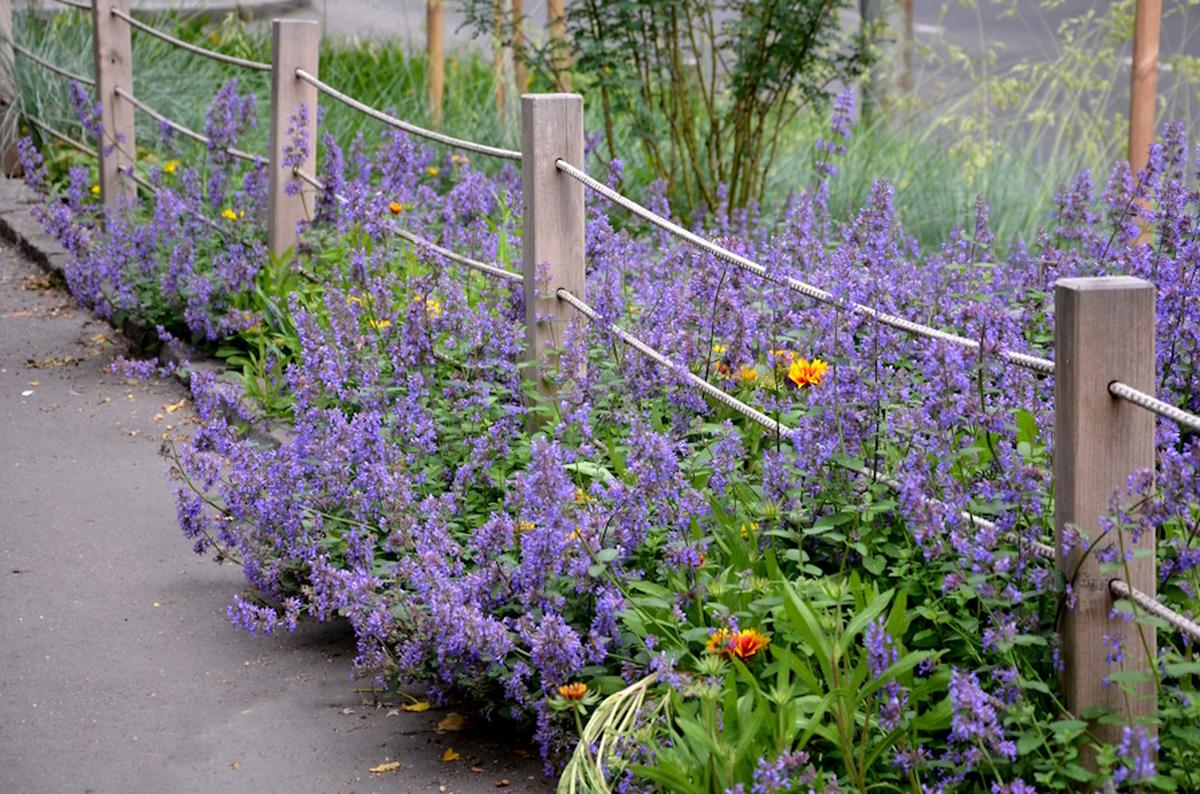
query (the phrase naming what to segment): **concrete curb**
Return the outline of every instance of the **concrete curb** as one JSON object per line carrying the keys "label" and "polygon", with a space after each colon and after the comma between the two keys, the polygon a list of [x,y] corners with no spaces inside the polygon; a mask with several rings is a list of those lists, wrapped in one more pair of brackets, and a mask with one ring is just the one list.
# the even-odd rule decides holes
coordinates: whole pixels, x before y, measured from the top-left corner
{"label": "concrete curb", "polygon": [[[33,208],[41,203],[41,197],[19,179],[0,177],[0,237],[16,245],[25,256],[49,273],[65,280],[65,269],[71,255],[50,235],[33,215]],[[199,372],[212,373],[218,378],[235,381],[235,373],[220,360],[202,353],[176,339],[158,346],[152,329],[139,322],[130,320],[120,324],[110,322],[111,326],[127,338],[131,344],[140,349],[151,348],[160,365],[171,368],[182,384],[190,390],[192,376]],[[250,438],[262,445],[280,447],[289,441],[291,433],[284,428],[275,426],[266,419],[261,419],[249,425],[247,432]],[[230,408],[225,415],[231,424],[238,420]]]}

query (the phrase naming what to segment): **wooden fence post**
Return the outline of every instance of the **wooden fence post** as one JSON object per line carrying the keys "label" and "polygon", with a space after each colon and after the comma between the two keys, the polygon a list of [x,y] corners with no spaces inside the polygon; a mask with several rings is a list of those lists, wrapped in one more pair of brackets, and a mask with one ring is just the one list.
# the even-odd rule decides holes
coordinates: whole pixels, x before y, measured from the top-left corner
{"label": "wooden fence post", "polygon": [[585,221],[583,185],[556,169],[555,162],[559,158],[580,169],[584,168],[583,99],[578,94],[526,94],[521,98],[522,124],[523,252],[524,298],[526,317],[526,360],[535,363],[536,370],[530,373],[540,394],[552,397],[557,387],[547,375],[556,370],[565,330],[574,310],[556,297],[557,289],[564,288],[586,301],[584,250]]}
{"label": "wooden fence post", "polygon": [[[1149,672],[1156,661],[1156,635],[1154,629],[1108,616],[1114,604],[1108,582],[1118,577],[1153,597],[1156,591],[1155,535],[1149,531],[1135,544],[1126,530],[1102,537],[1099,520],[1109,509],[1112,497],[1125,498],[1128,477],[1137,470],[1152,469],[1155,462],[1155,415],[1109,394],[1108,385],[1116,379],[1147,393],[1155,392],[1155,289],[1152,284],[1130,276],[1059,279],[1055,289],[1055,402],[1054,461],[1056,545],[1057,565],[1073,588],[1076,606],[1063,611],[1060,627],[1065,668],[1063,678],[1069,708],[1077,715],[1092,706],[1107,706],[1130,722],[1154,713],[1155,688]],[[1095,552],[1109,545],[1137,555],[1121,571],[1105,571]],[[1120,683],[1103,684],[1104,677],[1119,670],[1146,671],[1148,678],[1127,698]],[[1096,738],[1113,743],[1120,741],[1122,725],[1092,723]],[[1067,526],[1084,534],[1084,540],[1064,556],[1061,539]],[[1124,664],[1108,665],[1105,636],[1122,644]],[[1095,542],[1095,549],[1088,553],[1088,542]]]}
{"label": "wooden fence post", "polygon": [[307,128],[308,154],[299,168],[309,174],[313,173],[316,160],[318,93],[316,88],[296,76],[296,70],[301,69],[313,76],[318,77],[320,34],[319,25],[316,21],[275,19],[272,30],[271,121],[268,163],[269,171],[268,242],[271,253],[279,256],[294,246],[297,240],[297,223],[309,218],[313,203],[306,207],[303,190],[288,196],[286,185],[294,179],[291,166],[284,164],[282,151],[289,142],[287,131],[299,107],[307,107]]}
{"label": "wooden fence post", "polygon": [[19,172],[19,158],[16,144],[18,135],[15,101],[18,97],[14,62],[12,12],[12,0],[0,0],[0,168],[6,176],[16,176]]}
{"label": "wooden fence post", "polygon": [[567,37],[564,0],[547,0],[547,22],[548,26],[551,52],[551,67],[555,81],[555,86],[558,91],[569,91],[571,87],[570,60]]}
{"label": "wooden fence post", "polygon": [[99,158],[99,180],[102,202],[107,211],[128,205],[137,190],[132,178],[124,176],[122,172],[133,174],[136,155],[136,149],[133,105],[115,93],[118,87],[134,96],[131,38],[131,27],[127,22],[113,14],[114,9],[130,13],[130,0],[93,0],[94,73],[96,84],[96,98],[101,108],[102,137],[97,143]]}
{"label": "wooden fence post", "polygon": [[432,120],[435,127],[440,126],[443,120],[443,104],[445,75],[444,40],[444,22],[442,6],[442,0],[428,0],[426,17],[427,47],[427,90]]}

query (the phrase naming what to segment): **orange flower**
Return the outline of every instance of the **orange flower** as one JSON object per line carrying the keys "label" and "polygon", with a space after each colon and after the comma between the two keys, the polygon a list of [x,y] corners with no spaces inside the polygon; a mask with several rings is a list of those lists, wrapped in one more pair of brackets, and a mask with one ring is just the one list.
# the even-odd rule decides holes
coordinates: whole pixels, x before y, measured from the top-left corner
{"label": "orange flower", "polygon": [[392,201],[388,206],[389,211],[394,215],[397,215],[401,213],[403,209],[403,205],[396,201]]}
{"label": "orange flower", "polygon": [[732,633],[729,628],[723,627],[712,633],[705,644],[708,651],[725,656],[729,654]]}
{"label": "orange flower", "polygon": [[729,643],[729,652],[743,661],[751,658],[768,645],[770,640],[767,636],[757,629],[752,628],[739,631]]}
{"label": "orange flower", "polygon": [[739,369],[738,376],[739,380],[744,384],[748,385],[756,382],[758,378],[758,371],[752,367],[742,365]]}
{"label": "orange flower", "polygon": [[829,364],[818,358],[814,358],[811,362],[803,358],[793,360],[788,370],[787,377],[797,387],[801,389],[821,384],[829,369]]}
{"label": "orange flower", "polygon": [[559,687],[559,693],[564,699],[574,701],[581,701],[587,693],[588,688],[586,684],[582,682],[573,682],[575,683],[564,684]]}

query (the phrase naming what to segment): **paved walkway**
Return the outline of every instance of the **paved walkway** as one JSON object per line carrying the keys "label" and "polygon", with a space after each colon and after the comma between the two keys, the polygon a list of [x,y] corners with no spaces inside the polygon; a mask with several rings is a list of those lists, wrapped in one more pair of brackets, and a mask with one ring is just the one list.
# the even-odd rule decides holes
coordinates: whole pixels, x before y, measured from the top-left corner
{"label": "paved walkway", "polygon": [[[435,727],[447,712],[408,713],[372,703],[349,677],[352,639],[343,625],[308,626],[292,636],[258,640],[230,627],[223,613],[230,596],[245,586],[238,571],[195,556],[176,526],[171,493],[158,452],[163,436],[186,434],[194,417],[186,407],[167,411],[186,395],[176,382],[132,385],[109,373],[107,365],[124,344],[111,328],[92,319],[7,244],[0,242],[0,791],[26,794],[84,792],[485,792],[507,779],[511,791],[549,791],[528,748],[488,737],[489,726],[439,735]],[[401,769],[377,776],[367,770],[395,759]],[[455,763],[440,760],[450,746],[462,755]]]}

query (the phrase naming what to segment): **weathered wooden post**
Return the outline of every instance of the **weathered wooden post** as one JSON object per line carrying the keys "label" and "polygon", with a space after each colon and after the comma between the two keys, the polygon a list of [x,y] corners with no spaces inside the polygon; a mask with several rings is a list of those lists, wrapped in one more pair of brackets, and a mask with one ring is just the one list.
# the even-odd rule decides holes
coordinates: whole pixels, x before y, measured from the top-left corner
{"label": "weathered wooden post", "polygon": [[1140,171],[1145,169],[1148,160],[1149,148],[1154,138],[1157,93],[1156,88],[1161,22],[1161,0],[1136,0],[1135,21],[1131,69],[1128,159],[1135,179]]}
{"label": "weathered wooden post", "polygon": [[19,159],[16,145],[17,137],[17,115],[15,105],[17,90],[14,62],[12,14],[12,0],[0,0],[0,168],[6,176],[15,176],[19,171]]}
{"label": "weathered wooden post", "polygon": [[309,217],[302,190],[288,196],[287,183],[294,180],[293,166],[283,163],[283,150],[289,143],[288,131],[301,105],[307,109],[305,134],[308,145],[306,159],[297,167],[307,173],[313,173],[317,147],[316,124],[318,93],[316,88],[296,75],[298,68],[317,78],[319,63],[320,29],[316,21],[275,19],[272,30],[271,119],[269,146],[268,242],[270,251],[279,257],[297,242],[297,224]]}
{"label": "weathered wooden post", "polygon": [[551,51],[551,68],[554,75],[556,89],[560,91],[569,91],[571,87],[571,77],[569,69],[570,60],[567,37],[564,0],[547,0],[547,21],[548,25]]}
{"label": "weathered wooden post", "polygon": [[[1112,497],[1125,498],[1128,477],[1137,470],[1153,469],[1155,420],[1151,413],[1109,394],[1108,385],[1117,380],[1151,394],[1155,389],[1155,287],[1134,277],[1063,278],[1056,283],[1054,480],[1057,565],[1074,589],[1075,608],[1064,611],[1060,627],[1065,667],[1063,679],[1069,707],[1076,715],[1093,706],[1109,707],[1129,722],[1154,713],[1156,688],[1150,676],[1156,653],[1155,629],[1109,616],[1114,604],[1108,582],[1118,577],[1153,597],[1156,591],[1155,533],[1144,533],[1137,544],[1125,530],[1102,537],[1099,520],[1109,509]],[[1146,671],[1147,679],[1128,697],[1119,683],[1103,684],[1104,677],[1117,670],[1107,665],[1105,636],[1122,644],[1125,670]],[[1110,545],[1135,556],[1119,571],[1104,571],[1095,551]],[[1118,743],[1123,726],[1093,723],[1094,735],[1103,741]],[[1071,526],[1085,538],[1064,557],[1063,532]]]}
{"label": "weathered wooden post", "polygon": [[132,177],[136,154],[134,106],[115,92],[119,88],[133,96],[133,69],[130,25],[113,13],[114,9],[129,14],[131,0],[93,0],[94,71],[96,84],[96,98],[101,108],[102,138],[97,142],[99,157],[99,180],[102,202],[107,211],[128,205],[136,190]]}
{"label": "weathered wooden post", "polygon": [[557,388],[549,375],[558,369],[558,352],[564,341],[564,333],[574,310],[555,296],[560,287],[586,301],[584,251],[585,222],[583,185],[555,168],[558,158],[581,170],[584,166],[583,98],[576,94],[526,94],[521,99],[522,123],[523,248],[524,299],[526,318],[526,359],[534,364],[530,374],[540,394],[551,397]]}
{"label": "weathered wooden post", "polygon": [[514,78],[518,95],[526,93],[529,87],[529,77],[527,63],[526,45],[524,28],[525,24],[522,0],[511,0],[511,12],[512,42],[514,69]]}
{"label": "weathered wooden post", "polygon": [[[1128,158],[1135,183],[1139,178],[1139,173],[1147,167],[1150,146],[1154,141],[1157,92],[1156,88],[1161,24],[1161,0],[1136,0],[1131,68]],[[1142,223],[1137,241],[1142,243],[1149,242],[1150,230],[1148,224]]]}
{"label": "weathered wooden post", "polygon": [[428,0],[426,17],[427,49],[427,92],[433,122],[436,127],[443,122],[444,72],[444,24],[442,0]]}

